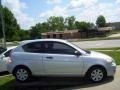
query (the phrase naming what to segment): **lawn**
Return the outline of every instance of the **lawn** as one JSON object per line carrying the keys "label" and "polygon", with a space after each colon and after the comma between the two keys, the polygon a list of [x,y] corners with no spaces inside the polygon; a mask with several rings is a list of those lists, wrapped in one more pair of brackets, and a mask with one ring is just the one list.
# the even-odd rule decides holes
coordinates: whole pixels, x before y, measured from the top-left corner
{"label": "lawn", "polygon": [[13,76],[8,76],[4,77],[1,78],[0,76],[0,90],[14,90],[15,80]]}
{"label": "lawn", "polygon": [[116,61],[117,65],[120,65],[120,51],[98,51],[104,53],[110,56]]}
{"label": "lawn", "polygon": [[92,48],[88,50],[91,50],[99,52],[104,53],[110,56],[116,61],[117,65],[120,65],[120,47],[117,47],[113,48]]}
{"label": "lawn", "polygon": [[87,50],[120,50],[120,47],[115,47],[111,48],[91,48]]}

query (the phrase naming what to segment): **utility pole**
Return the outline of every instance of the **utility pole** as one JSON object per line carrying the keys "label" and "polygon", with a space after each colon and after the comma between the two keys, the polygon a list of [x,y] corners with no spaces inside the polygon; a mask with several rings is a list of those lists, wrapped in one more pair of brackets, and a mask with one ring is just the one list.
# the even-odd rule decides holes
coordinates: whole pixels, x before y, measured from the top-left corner
{"label": "utility pole", "polygon": [[2,26],[2,30],[3,34],[4,44],[3,45],[5,49],[6,47],[6,42],[5,29],[5,25],[3,16],[2,5],[1,0],[0,1],[0,9],[1,7],[0,12],[1,22]]}

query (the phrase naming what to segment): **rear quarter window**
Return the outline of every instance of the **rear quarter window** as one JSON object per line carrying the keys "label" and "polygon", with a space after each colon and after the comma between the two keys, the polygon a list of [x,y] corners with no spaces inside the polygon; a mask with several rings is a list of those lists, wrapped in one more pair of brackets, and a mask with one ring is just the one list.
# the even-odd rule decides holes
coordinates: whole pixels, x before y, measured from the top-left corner
{"label": "rear quarter window", "polygon": [[43,51],[43,46],[41,42],[32,42],[34,43],[29,43],[23,46],[22,47],[25,52],[36,53],[42,53]]}

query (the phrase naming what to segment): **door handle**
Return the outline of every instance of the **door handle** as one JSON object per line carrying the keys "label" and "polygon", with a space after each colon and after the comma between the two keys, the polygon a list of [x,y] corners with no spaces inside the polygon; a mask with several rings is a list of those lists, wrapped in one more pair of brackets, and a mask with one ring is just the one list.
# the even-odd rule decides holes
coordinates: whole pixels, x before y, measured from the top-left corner
{"label": "door handle", "polygon": [[53,59],[53,57],[45,57],[48,59]]}

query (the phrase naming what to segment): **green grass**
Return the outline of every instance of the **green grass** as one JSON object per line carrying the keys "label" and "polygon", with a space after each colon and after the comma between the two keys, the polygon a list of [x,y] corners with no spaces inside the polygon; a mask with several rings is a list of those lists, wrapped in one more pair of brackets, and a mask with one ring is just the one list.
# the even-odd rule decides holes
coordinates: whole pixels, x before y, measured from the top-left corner
{"label": "green grass", "polygon": [[14,90],[15,80],[13,76],[5,76],[7,77],[0,78],[0,90]]}
{"label": "green grass", "polygon": [[110,33],[115,34],[120,33],[120,30],[112,30],[112,32]]}
{"label": "green grass", "polygon": [[[100,52],[106,54],[110,56],[115,60],[117,65],[120,65],[120,47],[117,47],[113,48],[92,48],[88,50],[92,50]],[[109,50],[111,51],[106,51]]]}
{"label": "green grass", "polygon": [[117,65],[120,65],[120,51],[98,51],[104,53],[110,56],[116,61]]}
{"label": "green grass", "polygon": [[120,50],[120,47],[115,47],[111,48],[91,48],[87,50]]}
{"label": "green grass", "polygon": [[[115,60],[117,65],[120,65],[120,47],[117,47],[113,48],[92,48],[88,50],[91,50],[99,52],[104,53],[110,56]],[[109,50],[111,51],[106,51]]]}
{"label": "green grass", "polygon": [[[110,56],[116,61],[117,65],[120,65],[120,47],[116,47],[112,48],[92,48],[87,50],[91,50],[99,52],[104,53]],[[110,51],[109,52],[109,50],[110,50]]]}

